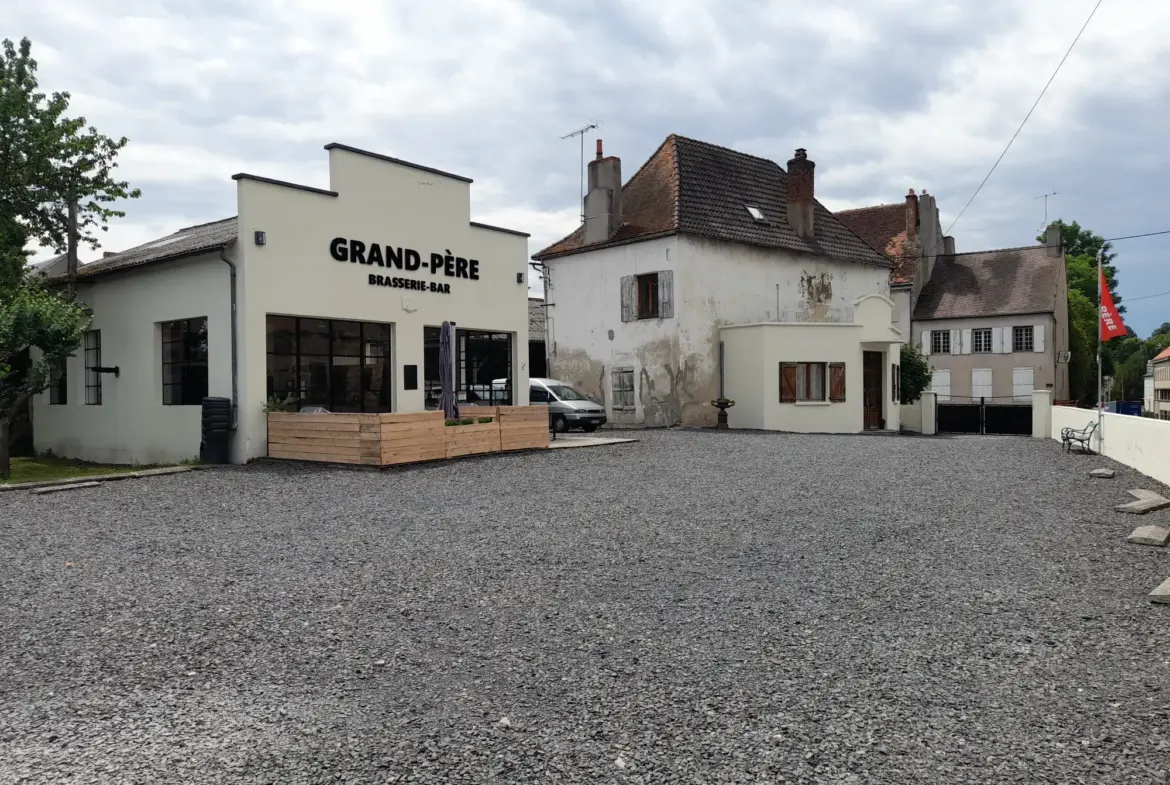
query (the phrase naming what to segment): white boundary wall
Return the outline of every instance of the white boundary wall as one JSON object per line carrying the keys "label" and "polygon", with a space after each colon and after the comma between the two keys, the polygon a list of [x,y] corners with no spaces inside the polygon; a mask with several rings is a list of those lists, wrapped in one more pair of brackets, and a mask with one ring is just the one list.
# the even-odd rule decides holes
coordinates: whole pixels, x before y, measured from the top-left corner
{"label": "white boundary wall", "polygon": [[[1109,413],[1103,413],[1100,432],[1094,435],[1091,446],[1096,452],[1130,467],[1164,484],[1170,485],[1170,421]],[[1054,406],[1050,410],[1049,437],[1059,441],[1062,428],[1067,427],[1080,429],[1096,419],[1096,410]],[[1038,415],[1034,408],[1034,419]]]}

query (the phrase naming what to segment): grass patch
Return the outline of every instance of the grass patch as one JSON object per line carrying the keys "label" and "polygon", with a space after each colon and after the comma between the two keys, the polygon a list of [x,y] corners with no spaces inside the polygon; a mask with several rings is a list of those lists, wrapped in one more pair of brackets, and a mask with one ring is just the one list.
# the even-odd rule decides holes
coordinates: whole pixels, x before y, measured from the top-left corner
{"label": "grass patch", "polygon": [[0,484],[34,482],[75,478],[83,478],[97,475],[132,472],[154,467],[145,466],[107,465],[50,457],[20,457],[11,459],[11,476],[6,480],[0,478]]}

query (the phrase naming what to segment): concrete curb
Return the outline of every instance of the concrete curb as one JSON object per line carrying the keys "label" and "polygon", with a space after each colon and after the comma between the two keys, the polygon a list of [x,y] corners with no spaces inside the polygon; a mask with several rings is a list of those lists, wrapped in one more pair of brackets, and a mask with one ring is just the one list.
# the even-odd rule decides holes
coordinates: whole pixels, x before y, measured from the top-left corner
{"label": "concrete curb", "polygon": [[[0,485],[0,493],[12,491],[41,489],[62,486],[73,486],[91,482],[95,484],[130,479],[136,479],[181,473],[204,467],[176,466],[90,476],[56,480]],[[93,487],[87,485],[83,487]]]}
{"label": "concrete curb", "polygon": [[60,484],[32,489],[30,493],[40,495],[89,488],[98,487],[103,483],[96,481],[86,481],[69,484]]}

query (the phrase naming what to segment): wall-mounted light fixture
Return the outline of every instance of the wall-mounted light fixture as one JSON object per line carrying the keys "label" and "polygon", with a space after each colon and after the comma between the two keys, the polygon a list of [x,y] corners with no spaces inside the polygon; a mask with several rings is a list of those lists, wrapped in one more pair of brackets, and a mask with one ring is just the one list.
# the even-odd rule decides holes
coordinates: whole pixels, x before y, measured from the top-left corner
{"label": "wall-mounted light fixture", "polygon": [[524,273],[520,272],[516,274],[516,280],[517,284],[521,284],[524,283]]}
{"label": "wall-mounted light fixture", "polygon": [[260,246],[264,246],[266,243],[266,232],[262,231],[254,231],[254,241],[256,245]]}

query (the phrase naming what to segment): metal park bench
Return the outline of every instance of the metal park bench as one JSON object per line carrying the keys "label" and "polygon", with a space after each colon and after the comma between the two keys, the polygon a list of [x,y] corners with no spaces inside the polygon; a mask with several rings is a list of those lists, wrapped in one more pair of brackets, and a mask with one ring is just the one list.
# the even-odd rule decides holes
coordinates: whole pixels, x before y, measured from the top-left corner
{"label": "metal park bench", "polygon": [[1062,447],[1066,451],[1071,451],[1074,445],[1078,445],[1083,452],[1091,453],[1091,439],[1097,427],[1097,421],[1092,421],[1088,425],[1081,429],[1076,429],[1067,427],[1062,429],[1061,434]]}

